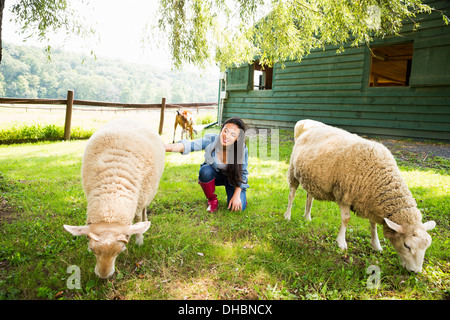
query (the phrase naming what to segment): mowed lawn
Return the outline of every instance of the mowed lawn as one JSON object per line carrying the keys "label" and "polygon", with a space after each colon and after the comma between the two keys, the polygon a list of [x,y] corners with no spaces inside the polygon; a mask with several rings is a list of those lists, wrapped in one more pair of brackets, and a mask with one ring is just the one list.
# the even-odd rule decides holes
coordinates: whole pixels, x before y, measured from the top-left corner
{"label": "mowed lawn", "polygon": [[[335,240],[340,226],[340,211],[335,203],[315,201],[312,208],[312,222],[304,221],[303,216],[306,193],[299,187],[290,222],[283,220],[289,191],[286,177],[293,140],[293,131],[280,131],[278,158],[262,157],[251,151],[249,170],[248,206],[246,212],[231,212],[226,209],[226,195],[223,187],[217,188],[220,210],[213,214],[206,212],[206,200],[196,180],[203,153],[199,152],[190,155],[166,154],[165,170],[156,197],[147,212],[152,225],[144,236],[144,246],[136,247],[133,237],[126,251],[118,256],[115,275],[108,280],[100,280],[94,275],[95,256],[87,250],[87,237],[75,237],[63,230],[63,224],[83,225],[86,218],[86,200],[82,189],[80,176],[81,158],[87,140],[64,142],[42,142],[0,146],[0,299],[448,299],[450,279],[450,161],[440,158],[428,159],[425,167],[415,159],[400,162],[402,173],[424,216],[424,221],[434,219],[438,226],[430,232],[434,242],[426,253],[423,272],[419,274],[410,273],[401,266],[397,253],[384,237],[379,225],[379,234],[383,252],[371,251],[369,222],[352,215],[347,232],[348,251],[342,253]],[[367,270],[374,265],[380,269],[378,288],[369,288],[373,281]],[[73,288],[73,272],[67,269],[76,265],[80,271],[80,288]],[[248,144],[254,146],[255,139]],[[261,142],[259,149],[266,146]]]}

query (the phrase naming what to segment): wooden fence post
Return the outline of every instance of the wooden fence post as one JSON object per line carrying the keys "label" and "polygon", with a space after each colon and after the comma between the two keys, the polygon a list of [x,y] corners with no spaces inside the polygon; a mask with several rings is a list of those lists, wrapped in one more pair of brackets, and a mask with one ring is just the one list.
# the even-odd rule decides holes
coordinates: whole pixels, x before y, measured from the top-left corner
{"label": "wooden fence post", "polygon": [[74,91],[72,90],[68,90],[67,95],[66,112],[65,117],[64,136],[64,140],[70,140],[71,126],[72,111],[74,96]]}
{"label": "wooden fence post", "polygon": [[162,135],[164,122],[164,116],[166,103],[166,99],[164,98],[162,98],[161,108],[160,115],[159,133],[159,135]]}

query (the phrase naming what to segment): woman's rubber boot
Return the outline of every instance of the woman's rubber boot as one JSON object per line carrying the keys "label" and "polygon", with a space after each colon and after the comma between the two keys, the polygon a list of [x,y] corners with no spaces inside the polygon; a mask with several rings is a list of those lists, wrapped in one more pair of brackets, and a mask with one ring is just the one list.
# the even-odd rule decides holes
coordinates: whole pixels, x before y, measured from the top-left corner
{"label": "woman's rubber boot", "polygon": [[206,197],[208,200],[208,206],[207,211],[210,212],[216,212],[218,207],[218,201],[217,196],[218,195],[214,194],[215,190],[215,178],[210,181],[206,183],[204,183],[200,181],[198,182],[202,188]]}

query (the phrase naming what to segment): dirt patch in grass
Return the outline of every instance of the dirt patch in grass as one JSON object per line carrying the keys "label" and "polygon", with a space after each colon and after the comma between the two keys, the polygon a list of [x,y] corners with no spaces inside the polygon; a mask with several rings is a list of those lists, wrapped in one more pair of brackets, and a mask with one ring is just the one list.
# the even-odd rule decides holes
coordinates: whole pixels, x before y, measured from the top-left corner
{"label": "dirt patch in grass", "polygon": [[12,219],[13,221],[13,213],[14,213],[12,208],[9,204],[7,200],[1,196],[0,197],[0,221],[3,222],[3,221],[10,222]]}
{"label": "dirt patch in grass", "polygon": [[14,192],[15,189],[17,189],[18,185],[25,184],[29,184],[32,180],[14,180],[8,179],[4,177],[0,174],[0,224],[5,223],[11,223],[18,220],[22,217],[22,211],[14,205],[13,201],[10,200],[15,198],[12,196],[8,197],[8,194]]}
{"label": "dirt patch in grass", "polygon": [[4,195],[4,194],[9,192],[13,187],[12,183],[0,175],[0,192],[2,195],[0,195],[0,223],[6,222],[8,223],[12,221],[16,218],[15,211],[13,207],[9,202],[7,198]]}

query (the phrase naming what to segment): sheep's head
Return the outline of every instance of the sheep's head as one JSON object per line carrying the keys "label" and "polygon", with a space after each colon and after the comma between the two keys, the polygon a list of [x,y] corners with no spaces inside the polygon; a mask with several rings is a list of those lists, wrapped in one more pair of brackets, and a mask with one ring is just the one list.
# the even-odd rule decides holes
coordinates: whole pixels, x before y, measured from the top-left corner
{"label": "sheep's head", "polygon": [[148,230],[150,226],[150,222],[140,222],[130,226],[113,227],[106,225],[101,225],[73,226],[64,225],[65,230],[76,236],[85,235],[89,237],[89,246],[88,250],[94,253],[97,261],[95,269],[95,272],[97,276],[103,279],[109,278],[114,274],[115,268],[115,261],[120,252],[124,251],[130,235],[137,234],[141,234]]}
{"label": "sheep's head", "polygon": [[384,219],[386,223],[384,233],[396,250],[400,257],[402,264],[408,271],[417,272],[421,272],[426,249],[431,245],[431,237],[427,232],[435,227],[436,223],[433,221],[429,221],[425,223],[411,224],[406,224],[400,225],[386,218]]}

